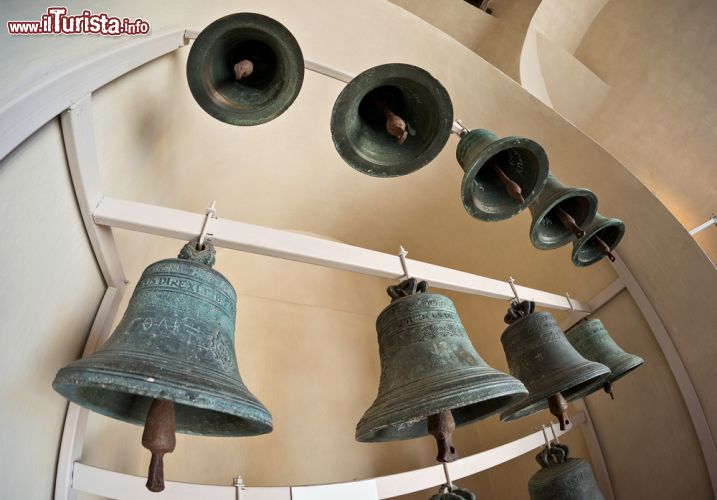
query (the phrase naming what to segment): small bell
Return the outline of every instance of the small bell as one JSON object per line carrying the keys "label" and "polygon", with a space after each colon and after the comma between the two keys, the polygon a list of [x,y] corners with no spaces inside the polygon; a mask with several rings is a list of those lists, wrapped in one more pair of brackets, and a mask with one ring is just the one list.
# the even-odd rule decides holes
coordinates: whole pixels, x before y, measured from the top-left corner
{"label": "small bell", "polygon": [[234,347],[234,330],[236,310],[236,292],[224,276],[210,267],[214,262],[215,250],[210,241],[206,241],[202,250],[196,249],[196,240],[184,246],[178,258],[157,261],[146,268],[136,286],[125,313],[113,334],[102,347],[90,356],[76,361],[59,370],[53,382],[53,388],[72,402],[106,416],[145,427],[141,443],[152,452],[147,488],[154,492],[163,490],[162,456],[175,450],[174,431],[189,434],[219,436],[249,436],[272,432],[271,414],[249,391],[240,377]]}
{"label": "small bell", "polygon": [[507,137],[500,139],[490,131],[483,129],[463,131],[456,153],[457,159],[465,173],[461,185],[461,196],[465,210],[472,216],[478,219],[488,221],[498,221],[513,217],[531,204],[544,187],[548,173],[548,159],[544,150],[537,142],[521,137]]}
{"label": "small bell", "polygon": [[581,458],[569,458],[569,448],[565,445],[559,444],[544,448],[536,457],[536,461],[543,467],[530,478],[528,485],[530,500],[605,500],[598,486],[589,463]]}
{"label": "small bell", "polygon": [[601,364],[586,360],[572,347],[550,313],[546,312],[534,312],[534,302],[524,301],[519,304],[512,304],[505,319],[509,325],[501,336],[501,340],[510,370],[510,374],[523,382],[529,391],[528,397],[507,409],[501,415],[501,420],[514,420],[547,408],[558,418],[561,429],[565,429],[569,421],[566,414],[567,402],[573,400],[583,389],[601,384],[610,372],[609,368]]}
{"label": "small bell", "polygon": [[441,83],[426,71],[415,66],[395,63],[377,66],[364,71],[349,82],[339,95],[334,105],[331,118],[331,134],[337,151],[349,166],[365,174],[377,177],[393,177],[405,175],[420,169],[434,159],[444,147],[450,135],[453,123],[453,109],[449,95]]}
{"label": "small bell", "polygon": [[303,55],[297,41],[285,27],[274,19],[256,13],[237,13],[220,18],[201,31],[192,45],[187,62],[187,77],[190,90],[197,103],[214,118],[233,125],[248,126],[265,123],[281,115],[295,100],[302,86],[305,71]]}
{"label": "small bell", "polygon": [[476,500],[476,495],[469,490],[446,484],[440,487],[438,494],[430,496],[429,500]]}
{"label": "small bell", "polygon": [[549,174],[544,188],[536,198],[534,203],[530,207],[532,218],[530,233],[531,242],[536,248],[544,250],[558,248],[578,238],[582,237],[585,233],[583,228],[593,220],[597,209],[597,198],[591,191],[581,188],[571,188],[564,186],[554,175]]}
{"label": "small bell", "polygon": [[[641,357],[627,353],[620,348],[611,337],[600,320],[595,319],[579,323],[566,332],[566,337],[575,349],[585,358],[605,365],[612,371],[603,384],[603,389],[614,399],[612,391],[612,384],[617,380],[644,363]],[[596,387],[583,390],[574,399],[580,399],[600,388]]]}
{"label": "small bell", "polygon": [[597,213],[591,224],[584,228],[585,235],[573,242],[572,260],[574,265],[580,267],[588,266],[596,263],[606,256],[612,261],[616,260],[612,253],[624,236],[625,226],[621,220],[614,218],[609,219]]}
{"label": "small bell", "polygon": [[381,362],[381,375],[377,398],[358,423],[356,430],[356,440],[364,442],[376,442],[408,439],[433,434],[439,442],[439,461],[449,462],[456,458],[450,434],[455,427],[483,419],[524,398],[527,392],[521,382],[488,366],[475,350],[462,324],[452,301],[445,296],[426,292],[426,283],[410,279],[397,286],[389,287],[389,293],[393,300],[380,314],[376,322]]}

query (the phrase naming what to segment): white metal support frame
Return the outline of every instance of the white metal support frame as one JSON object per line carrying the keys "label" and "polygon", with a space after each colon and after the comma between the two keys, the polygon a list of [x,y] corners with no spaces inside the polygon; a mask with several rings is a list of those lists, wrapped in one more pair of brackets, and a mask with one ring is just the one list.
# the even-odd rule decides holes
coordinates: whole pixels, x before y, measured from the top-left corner
{"label": "white metal support frame", "polygon": [[[126,283],[109,227],[118,227],[187,240],[198,235],[206,216],[160,207],[104,198],[101,190],[91,120],[91,92],[145,63],[182,47],[197,36],[197,30],[174,29],[140,38],[66,68],[0,105],[0,160],[45,123],[60,113],[68,160],[80,211],[99,265],[108,286],[91,329],[84,355],[92,353],[107,337]],[[397,278],[403,274],[395,256],[311,237],[220,219],[212,220],[212,231],[219,246],[389,278]],[[567,297],[520,286],[516,288],[520,296],[546,307],[572,311],[564,324],[576,322],[627,286],[645,315],[670,363],[698,434],[715,492],[717,488],[714,445],[701,407],[682,363],[655,311],[623,263],[618,260],[616,267],[623,281],[618,280],[587,304]],[[87,412],[71,403],[68,409],[58,462],[55,499],[72,499],[76,489],[119,498],[151,498],[142,485],[143,479],[94,468],[77,462],[81,455]],[[440,288],[504,299],[513,298],[509,283],[416,261],[409,261],[412,274]],[[179,487],[186,496],[172,498],[238,498],[240,493],[243,500],[269,500],[306,498],[304,487],[286,488],[241,488],[185,484],[168,482],[168,492]],[[458,478],[481,471],[534,449],[542,443],[542,433],[537,433],[451,464],[451,476]],[[380,498],[387,498],[440,484],[445,479],[440,465],[430,468],[371,480]],[[597,439],[588,415],[581,412],[573,416],[573,422],[586,424],[586,436],[599,482],[607,473]],[[341,70],[307,60],[305,68],[346,83],[354,77]],[[458,121],[453,130],[459,133],[463,128]],[[342,485],[326,485],[334,489]]]}

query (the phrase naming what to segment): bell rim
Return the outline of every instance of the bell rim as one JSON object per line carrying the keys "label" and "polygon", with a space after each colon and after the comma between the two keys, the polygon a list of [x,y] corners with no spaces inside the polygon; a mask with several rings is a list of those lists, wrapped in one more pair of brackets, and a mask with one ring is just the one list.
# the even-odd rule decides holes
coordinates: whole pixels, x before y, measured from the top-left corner
{"label": "bell rim", "polygon": [[[371,177],[386,178],[400,177],[414,172],[426,166],[437,157],[444,148],[451,134],[454,116],[452,101],[448,92],[440,81],[424,68],[404,63],[388,63],[371,67],[357,74],[341,91],[333,105],[330,124],[333,145],[346,164],[355,170]],[[434,99],[437,109],[442,113],[438,118],[438,129],[432,141],[416,158],[392,165],[379,165],[360,155],[349,139],[347,122],[349,115],[358,114],[358,103],[372,90],[400,79],[408,77],[414,79],[423,86]],[[363,82],[373,80],[375,84],[369,89],[364,91]],[[397,75],[396,71],[406,73]],[[347,139],[343,140],[339,135]]]}
{"label": "bell rim", "polygon": [[613,368],[609,365],[605,365],[612,370],[606,379],[602,381],[602,383],[595,386],[587,387],[574,395],[572,400],[582,399],[590,395],[603,389],[604,384],[610,383],[611,384],[621,379],[644,364],[644,359],[638,356],[627,353],[625,353],[625,357],[631,358],[620,363]]}
{"label": "bell rim", "polygon": [[556,205],[568,199],[580,197],[588,199],[589,208],[587,217],[583,220],[575,222],[580,226],[587,226],[592,223],[597,212],[598,201],[596,195],[588,189],[579,187],[577,188],[569,188],[571,192],[557,193],[547,200],[548,208],[541,211],[541,214],[537,217],[533,215],[529,232],[531,241],[534,247],[543,250],[549,250],[559,248],[571,242],[575,237],[571,232],[566,229],[566,235],[562,237],[553,243],[546,243],[539,239],[537,228],[539,224]]}
{"label": "bell rim", "polygon": [[[236,431],[220,431],[206,427],[196,430],[182,427],[178,420],[176,432],[192,435],[217,436],[249,436],[260,435],[272,432],[273,424],[271,413],[247,388],[247,392],[254,400],[244,397],[234,399],[218,392],[213,392],[206,387],[191,387],[186,382],[173,384],[169,379],[164,379],[160,382],[155,380],[151,385],[128,385],[124,383],[133,380],[139,382],[147,382],[147,377],[139,374],[124,371],[79,367],[77,363],[91,358],[84,358],[74,362],[58,371],[52,384],[53,389],[61,395],[74,403],[104,416],[135,425],[145,425],[143,420],[114,413],[104,406],[84,404],[78,390],[87,389],[101,389],[106,391],[157,399],[165,399],[190,407],[222,414],[249,422],[258,429],[250,432]],[[210,396],[221,403],[222,410],[218,410],[216,404],[212,405],[207,396]],[[238,404],[254,408],[256,413],[242,411]],[[190,397],[189,393],[191,389],[199,395]],[[88,380],[87,375],[93,375],[96,379]],[[73,378],[83,382],[72,382]],[[183,397],[167,397],[181,395]],[[166,394],[167,390],[174,391]]]}
{"label": "bell rim", "polygon": [[573,367],[566,372],[561,373],[561,378],[569,380],[572,384],[557,391],[554,384],[543,383],[544,387],[540,388],[529,393],[527,397],[512,407],[505,410],[500,416],[500,421],[512,421],[530,415],[548,408],[548,398],[558,392],[562,393],[568,402],[578,399],[581,392],[589,388],[600,387],[610,375],[611,371],[607,366],[587,359],[585,364]]}
{"label": "bell rim", "polygon": [[[614,226],[618,228],[618,233],[616,239],[610,246],[611,251],[615,249],[621,241],[624,236],[625,230],[625,225],[622,220],[615,218],[605,218],[605,220],[595,224],[587,230],[585,236],[573,242],[573,248],[571,257],[573,264],[577,267],[586,267],[594,264],[602,260],[605,256],[601,254],[592,259],[581,260],[579,257],[584,246],[592,236],[606,228]],[[598,214],[596,214],[596,220]]]}
{"label": "bell rim", "polygon": [[[187,61],[186,70],[188,85],[194,99],[205,112],[217,120],[236,126],[254,126],[269,122],[283,114],[295,101],[303,85],[304,73],[304,60],[300,45],[289,29],[277,20],[262,14],[250,12],[241,12],[224,16],[215,20],[204,28],[193,42]],[[243,110],[239,116],[229,108],[221,105],[207,96],[214,87],[210,86],[198,71],[190,72],[190,67],[201,67],[214,42],[224,34],[233,29],[251,29],[281,41],[270,46],[286,65],[286,74],[296,74],[296,80],[285,79],[283,88],[274,99],[270,99],[266,104],[249,111]]]}
{"label": "bell rim", "polygon": [[[528,138],[517,136],[508,136],[496,140],[485,148],[472,160],[469,168],[465,170],[461,183],[461,197],[464,208],[468,214],[477,219],[491,222],[509,219],[520,213],[532,204],[545,186],[549,172],[549,160],[543,147],[537,142]],[[514,208],[500,213],[486,211],[479,208],[472,202],[473,198],[472,185],[478,173],[486,164],[489,158],[500,152],[513,147],[520,147],[529,151],[536,156],[538,167],[538,178],[534,189],[524,200],[524,204],[516,204]]]}
{"label": "bell rim", "polygon": [[[514,377],[486,366],[473,369],[469,382],[458,388],[450,378],[452,374],[464,382],[468,379],[464,375],[465,369],[443,374],[438,378],[433,386],[424,379],[415,381],[379,395],[357,423],[355,437],[358,442],[380,442],[405,440],[428,435],[427,429],[415,435],[408,433],[381,439],[377,435],[380,431],[392,426],[411,423],[409,427],[418,424],[425,423],[426,417],[448,410],[455,410],[495,400],[507,398],[503,405],[472,418],[461,420],[454,415],[458,427],[482,420],[498,413],[503,409],[525,398],[528,393],[523,383]],[[431,400],[427,402],[422,400],[418,391],[414,397],[403,399],[396,405],[396,393],[406,393],[411,386],[418,386],[432,394]],[[401,409],[412,405],[422,407],[410,420],[400,415]],[[500,391],[481,396],[481,392],[493,386],[504,388]],[[459,406],[448,404],[449,401],[454,401],[460,396],[464,397]],[[381,406],[390,402],[395,404],[379,412]],[[473,386],[472,390],[465,391],[465,385]]]}

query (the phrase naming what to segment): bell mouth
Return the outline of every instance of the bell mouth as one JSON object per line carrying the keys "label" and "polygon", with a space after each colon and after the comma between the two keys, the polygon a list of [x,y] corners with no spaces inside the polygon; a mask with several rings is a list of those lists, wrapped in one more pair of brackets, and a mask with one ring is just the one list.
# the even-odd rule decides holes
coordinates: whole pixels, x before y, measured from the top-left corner
{"label": "bell mouth", "polygon": [[[377,177],[393,177],[405,175],[421,168],[433,160],[444,147],[450,135],[453,121],[453,110],[449,95],[441,83],[423,69],[405,64],[387,64],[364,71],[347,84],[336,100],[332,113],[331,130],[334,144],[341,157],[353,168],[365,174]],[[403,144],[386,130],[386,109],[405,121],[407,134]]]}
{"label": "bell mouth", "polygon": [[[268,122],[283,113],[295,100],[303,83],[304,71],[303,55],[297,41],[285,27],[271,18],[257,14],[243,13],[227,16],[215,21],[199,34],[191,49],[187,63],[187,77],[190,89],[195,99],[206,112],[219,120],[235,125],[249,126]],[[254,64],[251,74],[240,79],[236,78],[234,66],[245,59]]]}
{"label": "bell mouth", "polygon": [[[522,211],[532,203],[545,186],[548,172],[548,161],[544,150],[539,144],[527,138],[507,137],[492,142],[476,157],[465,171],[461,186],[461,194],[464,207],[469,214],[475,218],[488,221],[497,221],[510,218]],[[506,176],[519,185],[525,202],[519,203],[506,192],[506,188],[494,165],[498,166]]]}
{"label": "bell mouth", "polygon": [[579,240],[575,242],[572,257],[574,265],[578,267],[585,267],[599,262],[605,255],[601,252],[599,247],[593,239],[596,235],[605,242],[612,251],[619,243],[624,235],[625,227],[623,222],[617,219],[610,219],[604,224],[600,225],[589,233]]}
{"label": "bell mouth", "polygon": [[540,213],[535,215],[531,224],[530,235],[532,244],[539,249],[554,249],[563,246],[576,238],[573,232],[564,226],[557,214],[557,209],[560,208],[573,218],[578,226],[584,229],[594,218],[597,208],[597,198],[593,193],[585,189],[577,188],[568,193],[564,193],[548,203],[547,208]]}

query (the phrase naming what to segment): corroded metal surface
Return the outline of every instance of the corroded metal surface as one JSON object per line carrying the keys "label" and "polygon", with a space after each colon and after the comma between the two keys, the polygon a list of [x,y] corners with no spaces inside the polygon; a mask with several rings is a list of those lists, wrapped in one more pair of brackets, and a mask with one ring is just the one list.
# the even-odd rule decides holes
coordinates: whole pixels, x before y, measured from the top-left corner
{"label": "corroded metal surface", "polygon": [[431,496],[428,500],[476,500],[476,495],[469,490],[453,486],[444,485],[439,488],[439,493]]}
{"label": "corroded metal surface", "polygon": [[596,214],[598,201],[595,195],[587,189],[581,188],[571,188],[564,185],[553,175],[549,174],[544,188],[530,207],[532,218],[530,230],[530,238],[532,243],[536,248],[546,250],[560,247],[577,238],[574,231],[563,222],[559,210],[563,210],[565,214],[572,218],[576,226],[583,228],[591,222]]}
{"label": "corroded metal surface", "polygon": [[542,450],[536,457],[536,461],[542,466],[530,479],[528,485],[530,500],[605,500],[598,486],[589,463],[583,459],[569,457],[569,449],[566,445],[558,444]]}
{"label": "corroded metal surface", "polygon": [[522,381],[529,391],[528,397],[507,409],[501,415],[501,420],[512,420],[535,413],[548,407],[548,398],[560,392],[568,402],[573,400],[582,389],[589,386],[600,385],[610,372],[606,366],[584,359],[570,344],[550,313],[546,312],[535,312],[527,315],[510,324],[501,336],[501,340],[510,370],[510,374]]}
{"label": "corroded metal surface", "polygon": [[355,438],[360,441],[387,441],[413,438],[428,435],[427,418],[450,409],[458,427],[487,417],[525,397],[527,391],[521,382],[490,367],[476,352],[467,335],[452,301],[445,296],[421,292],[395,298],[381,313],[376,322],[381,363],[381,376],[377,398],[358,423]]}
{"label": "corroded metal surface", "polygon": [[[611,371],[603,386],[607,392],[611,393],[612,389],[611,384],[645,362],[641,357],[627,353],[619,347],[611,337],[600,320],[594,319],[579,323],[567,332],[566,336],[575,349],[585,358],[606,365]],[[579,393],[576,398],[584,397],[602,387],[587,388]]]}
{"label": "corroded metal surface", "polygon": [[[544,187],[548,173],[548,161],[546,153],[538,143],[529,139],[520,137],[506,137],[501,139],[486,129],[475,129],[461,135],[456,155],[458,161],[465,173],[461,185],[461,196],[465,210],[473,217],[487,221],[496,221],[510,218],[529,206]],[[508,178],[519,186],[523,203],[516,200],[516,196],[510,194],[495,165]]]}
{"label": "corroded metal surface", "polygon": [[[213,262],[213,248],[208,241],[204,250],[194,255],[198,261],[183,259],[169,259],[156,262],[147,267],[138,282],[123,318],[108,341],[93,355],[72,363],[58,372],[53,383],[54,389],[73,402],[109,417],[139,425],[143,424],[153,399],[163,399],[175,402],[177,431],[190,434],[233,436],[264,434],[272,430],[271,414],[246,388],[239,374],[234,347],[234,332],[236,309],[236,292],[224,276],[200,261]],[[181,255],[193,254],[185,249]]]}
{"label": "corroded metal surface", "polygon": [[[187,62],[187,80],[192,94],[199,105],[209,114],[217,119],[233,125],[249,126],[267,122],[281,115],[295,100],[302,86],[304,75],[304,60],[299,44],[289,30],[272,18],[254,13],[238,13],[223,17],[213,22],[202,31],[193,42]],[[247,62],[251,64],[251,71],[247,72]],[[234,67],[239,64],[239,73]]]}
{"label": "corroded metal surface", "polygon": [[606,218],[597,212],[591,224],[584,228],[586,234],[573,242],[572,260],[574,265],[580,267],[588,266],[596,263],[606,256],[605,250],[601,248],[600,241],[604,243],[610,251],[615,249],[624,235],[625,229],[625,225],[621,220],[614,218]]}
{"label": "corroded metal surface", "polygon": [[[365,174],[378,177],[396,177],[416,171],[432,161],[444,147],[450,135],[453,122],[453,109],[449,95],[441,83],[426,71],[415,66],[395,63],[377,66],[369,69],[356,76],[341,92],[334,105],[331,118],[331,133],[336,150],[351,167]],[[387,132],[387,116],[386,109],[406,123],[407,133],[402,143],[397,140],[396,133]]]}

